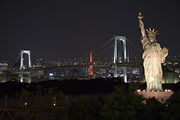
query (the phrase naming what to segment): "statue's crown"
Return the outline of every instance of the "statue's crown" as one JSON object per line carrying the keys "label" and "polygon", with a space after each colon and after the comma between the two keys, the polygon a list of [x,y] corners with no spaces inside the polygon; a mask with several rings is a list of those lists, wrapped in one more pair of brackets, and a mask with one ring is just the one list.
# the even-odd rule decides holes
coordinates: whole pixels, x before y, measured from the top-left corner
{"label": "statue's crown", "polygon": [[149,34],[157,35],[158,33],[159,32],[154,30],[156,29],[153,29],[149,28],[149,31],[147,28],[146,30],[148,33]]}

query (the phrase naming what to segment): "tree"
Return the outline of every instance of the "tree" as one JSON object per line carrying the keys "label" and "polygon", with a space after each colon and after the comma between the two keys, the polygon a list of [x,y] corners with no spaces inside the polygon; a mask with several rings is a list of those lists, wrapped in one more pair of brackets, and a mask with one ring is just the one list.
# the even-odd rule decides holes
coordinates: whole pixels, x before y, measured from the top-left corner
{"label": "tree", "polygon": [[178,90],[170,97],[168,107],[168,113],[167,111],[168,115],[168,120],[180,120],[180,113],[179,115],[180,111],[180,90]]}
{"label": "tree", "polygon": [[69,114],[68,115],[70,120],[99,120],[100,118],[99,110],[101,105],[100,102],[101,101],[97,101],[100,99],[91,99],[85,96],[81,96],[81,97],[73,102],[72,103],[69,110]]}
{"label": "tree", "polygon": [[136,94],[135,93],[136,88],[135,87],[121,86],[116,86],[111,99],[106,101],[106,102],[101,110],[101,114],[103,118],[103,119],[108,120],[135,120],[139,119],[140,114],[142,114],[143,110],[144,104],[142,103],[143,99],[141,96],[139,96]]}
{"label": "tree", "polygon": [[151,120],[166,120],[168,117],[167,113],[166,104],[163,104],[158,101],[153,97],[154,98],[150,98],[146,100],[145,108],[144,111],[145,111],[143,115],[142,113],[142,119]]}

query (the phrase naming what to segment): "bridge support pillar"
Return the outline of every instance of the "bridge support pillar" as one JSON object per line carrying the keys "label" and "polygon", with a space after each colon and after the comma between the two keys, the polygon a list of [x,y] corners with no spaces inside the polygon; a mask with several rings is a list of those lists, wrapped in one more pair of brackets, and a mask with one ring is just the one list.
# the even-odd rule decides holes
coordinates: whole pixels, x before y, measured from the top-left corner
{"label": "bridge support pillar", "polygon": [[114,77],[118,78],[117,77],[117,70],[118,68],[116,64],[114,67]]}
{"label": "bridge support pillar", "polygon": [[28,56],[28,62],[29,68],[33,67],[31,65],[31,61],[30,50],[21,50],[21,56],[20,65],[20,69],[21,71],[24,67],[24,56],[22,55],[27,54]]}
{"label": "bridge support pillar", "polygon": [[[123,42],[123,46],[124,60],[123,62],[127,62],[127,55],[126,51],[127,53],[126,48],[126,37],[124,36],[114,36],[114,41],[115,39],[114,44],[114,65],[115,63],[114,70],[114,77],[117,77],[117,73],[118,67],[117,65],[118,61],[117,57],[118,59],[118,51],[117,53],[118,45],[117,47],[118,41],[122,41]],[[125,67],[123,68],[124,74],[124,81],[126,84],[127,80],[127,72]]]}
{"label": "bridge support pillar", "polygon": [[124,82],[127,83],[127,71],[126,67],[123,68],[124,76]]}

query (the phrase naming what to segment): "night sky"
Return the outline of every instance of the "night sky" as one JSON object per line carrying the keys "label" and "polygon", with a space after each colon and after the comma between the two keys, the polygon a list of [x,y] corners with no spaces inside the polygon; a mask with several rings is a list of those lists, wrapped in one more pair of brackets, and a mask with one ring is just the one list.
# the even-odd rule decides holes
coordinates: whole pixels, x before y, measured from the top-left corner
{"label": "night sky", "polygon": [[78,0],[59,0],[55,1],[51,0],[47,1],[29,0],[30,1],[22,0],[0,0],[0,38],[1,42],[0,53],[0,61],[9,61],[10,64],[16,59],[21,49],[30,49],[34,53],[44,58],[55,60],[66,58],[70,58],[82,56],[88,53],[92,49],[94,49],[110,39],[115,34],[126,36],[131,43],[135,46],[132,50],[142,53],[141,45],[140,41],[141,35],[137,16],[139,11],[143,11],[145,28],[151,27],[157,29],[159,33],[157,40],[163,48],[165,45],[169,50],[170,56],[180,55],[180,2],[177,0],[140,0],[142,1],[134,0],[100,0],[87,0],[80,1]]}

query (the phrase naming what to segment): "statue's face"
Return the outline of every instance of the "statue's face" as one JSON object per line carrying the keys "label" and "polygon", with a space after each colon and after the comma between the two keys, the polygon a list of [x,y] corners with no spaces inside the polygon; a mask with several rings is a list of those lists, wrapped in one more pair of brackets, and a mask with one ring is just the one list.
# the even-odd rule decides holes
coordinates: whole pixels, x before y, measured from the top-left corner
{"label": "statue's face", "polygon": [[156,40],[156,36],[152,34],[150,34],[148,35],[150,42],[154,42]]}

